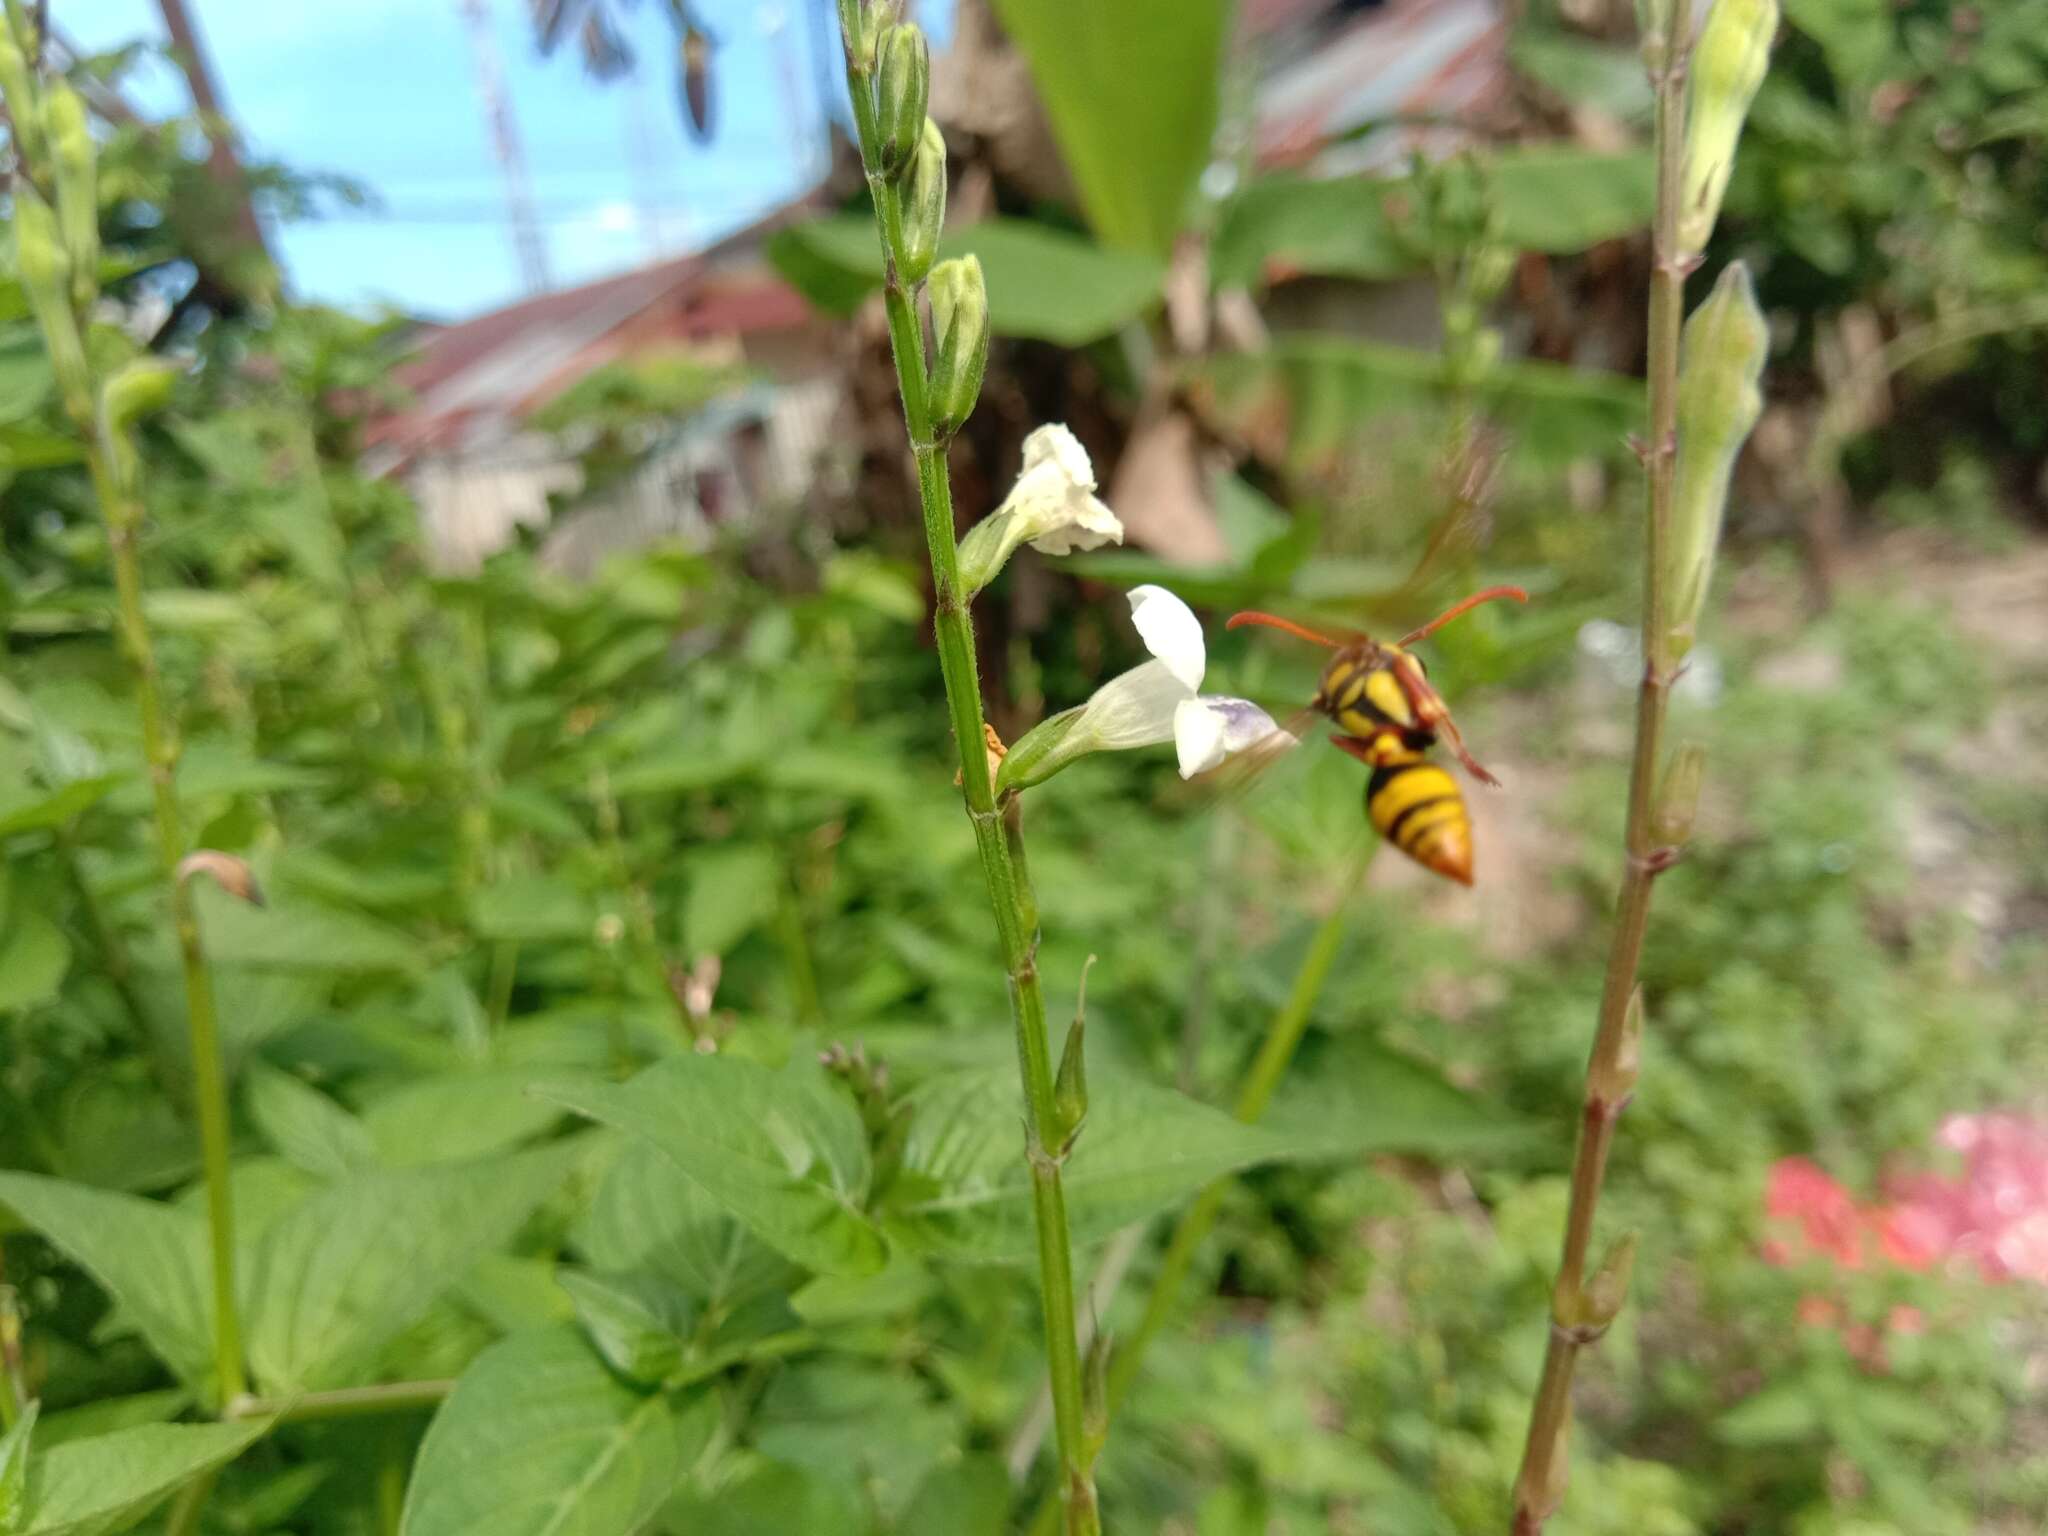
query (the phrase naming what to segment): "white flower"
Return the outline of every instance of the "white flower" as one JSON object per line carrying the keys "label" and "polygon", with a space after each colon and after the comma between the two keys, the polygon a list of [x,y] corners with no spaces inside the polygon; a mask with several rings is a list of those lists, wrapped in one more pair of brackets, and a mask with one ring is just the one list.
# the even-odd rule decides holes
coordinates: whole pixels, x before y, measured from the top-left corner
{"label": "white flower", "polygon": [[1174,742],[1183,779],[1208,771],[1241,751],[1290,745],[1292,740],[1263,709],[1247,700],[1199,692],[1206,669],[1206,647],[1199,621],[1181,598],[1156,585],[1143,585],[1129,591],[1133,622],[1153,659],[1108,681],[1082,706],[1046,721],[1018,743],[1005,765],[1003,779],[1018,787],[1038,783],[1082,755],[1095,751],[1124,750]]}
{"label": "white flower", "polygon": [[962,586],[970,595],[991,581],[1019,545],[1027,542],[1042,553],[1057,556],[1123,541],[1123,527],[1113,512],[1095,495],[1096,481],[1087,452],[1064,425],[1049,424],[1032,431],[1023,444],[1021,474],[1003,503],[965,535],[959,553]]}

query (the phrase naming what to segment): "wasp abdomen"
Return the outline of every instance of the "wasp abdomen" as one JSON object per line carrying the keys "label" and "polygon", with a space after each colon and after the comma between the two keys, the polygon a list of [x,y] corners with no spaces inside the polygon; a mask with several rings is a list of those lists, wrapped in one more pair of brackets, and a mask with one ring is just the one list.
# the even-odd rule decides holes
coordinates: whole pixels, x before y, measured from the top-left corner
{"label": "wasp abdomen", "polygon": [[1419,757],[1376,767],[1366,789],[1366,811],[1374,827],[1400,851],[1432,871],[1470,886],[1472,882],[1472,845],[1469,813],[1460,785],[1445,769]]}

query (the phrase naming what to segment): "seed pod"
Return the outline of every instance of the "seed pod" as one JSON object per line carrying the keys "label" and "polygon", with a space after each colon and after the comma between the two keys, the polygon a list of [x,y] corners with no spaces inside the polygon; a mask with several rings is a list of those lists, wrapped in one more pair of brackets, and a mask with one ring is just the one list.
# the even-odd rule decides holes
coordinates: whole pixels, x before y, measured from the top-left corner
{"label": "seed pod", "polygon": [[908,164],[922,136],[928,105],[930,74],[929,47],[923,31],[912,23],[893,26],[881,38],[876,69],[876,109],[875,128],[879,169],[885,177],[895,177]]}
{"label": "seed pod", "polygon": [[81,427],[90,428],[92,407],[89,371],[71,300],[69,264],[54,213],[29,180],[17,177],[14,187],[14,217],[17,270],[45,337],[46,348],[68,413]]}
{"label": "seed pod", "polygon": [[1697,743],[1687,742],[1681,745],[1666,768],[1652,809],[1651,834],[1660,845],[1671,848],[1682,848],[1690,838],[1696,815],[1706,759],[1705,749]]}
{"label": "seed pod", "polygon": [[1666,671],[1690,652],[1710,580],[1735,461],[1763,406],[1759,383],[1768,352],[1769,332],[1744,264],[1732,263],[1684,327],[1678,395],[1678,448],[1668,546],[1664,556],[1664,634],[1657,638],[1656,666]]}
{"label": "seed pod", "polygon": [[32,173],[46,163],[46,147],[37,97],[24,46],[10,27],[0,27],[0,95],[4,97],[16,142],[16,159]]}
{"label": "seed pod", "polygon": [[945,142],[937,125],[927,117],[915,155],[899,184],[900,240],[896,255],[899,281],[913,287],[932,269],[944,221],[947,195]]}
{"label": "seed pod", "polygon": [[44,123],[53,154],[59,228],[70,262],[73,306],[82,315],[97,298],[100,249],[96,181],[96,150],[81,98],[61,77],[50,82],[44,101]]}
{"label": "seed pod", "polygon": [[937,349],[928,392],[935,432],[945,436],[957,430],[974,410],[985,371],[990,336],[985,283],[978,257],[971,255],[941,262],[929,273],[928,288]]}
{"label": "seed pod", "polygon": [[1716,0],[1694,50],[1685,143],[1685,170],[1679,220],[1679,243],[1684,254],[1702,250],[1714,227],[1733,165],[1744,120],[1768,67],[1769,54],[1779,23],[1779,0]]}

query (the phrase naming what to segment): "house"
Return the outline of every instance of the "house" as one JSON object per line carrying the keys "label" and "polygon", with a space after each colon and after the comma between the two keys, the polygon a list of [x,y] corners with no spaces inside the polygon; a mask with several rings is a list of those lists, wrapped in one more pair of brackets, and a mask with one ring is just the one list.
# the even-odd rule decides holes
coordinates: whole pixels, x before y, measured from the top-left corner
{"label": "house", "polygon": [[[803,493],[825,444],[839,392],[830,327],[766,265],[761,246],[771,230],[808,211],[794,206],[701,252],[517,303],[457,324],[427,328],[396,377],[411,397],[404,409],[376,424],[369,436],[373,469],[402,478],[419,501],[431,557],[441,570],[467,570],[508,541],[517,527],[548,527],[543,553],[563,569],[586,572],[611,551],[662,536],[700,534],[712,523],[792,501]],[[580,505],[583,477],[575,440],[535,429],[534,414],[598,368],[661,351],[743,370],[748,382],[687,418],[658,428],[631,474]]]}

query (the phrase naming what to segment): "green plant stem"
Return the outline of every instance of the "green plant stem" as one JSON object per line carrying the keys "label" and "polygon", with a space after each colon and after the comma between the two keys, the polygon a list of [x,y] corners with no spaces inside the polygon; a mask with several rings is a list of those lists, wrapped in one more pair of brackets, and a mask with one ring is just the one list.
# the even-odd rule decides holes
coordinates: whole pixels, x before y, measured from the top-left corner
{"label": "green plant stem", "polygon": [[175,781],[178,746],[165,724],[158,664],[145,614],[137,539],[142,507],[119,486],[107,450],[90,419],[74,422],[87,441],[91,481],[107,527],[118,598],[121,634],[135,673],[145,761],[152,790],[159,860],[168,892],[182,968],[208,1210],[215,1317],[215,1363],[219,1396],[226,1402],[242,1394],[245,1384],[235,1286],[232,1197],[229,1183],[230,1123],[211,977],[203,950],[194,899],[178,868],[186,850]]}
{"label": "green plant stem", "polygon": [[184,1487],[173,1500],[165,1519],[164,1536],[194,1536],[200,1527],[200,1518],[218,1475],[217,1471],[210,1471]]}
{"label": "green plant stem", "polygon": [[996,803],[987,748],[971,617],[958,579],[956,537],[945,444],[934,436],[929,408],[923,338],[913,298],[897,268],[902,225],[895,191],[875,170],[877,138],[864,76],[849,68],[849,84],[858,136],[880,225],[885,266],[885,309],[908,435],[913,452],[934,590],[934,627],[966,804],[991,905],[1009,986],[1025,1107],[1026,1157],[1031,1176],[1045,1331],[1068,1536],[1097,1536],[1101,1528],[1089,1452],[1085,1442],[1070,1233],[1067,1220],[1051,1057],[1037,959],[1036,903],[1003,822],[1012,805]]}
{"label": "green plant stem", "polygon": [[1567,1467],[1571,1385],[1578,1354],[1599,1335],[1571,1325],[1578,1315],[1597,1209],[1615,1128],[1627,1098],[1604,1090],[1619,1073],[1655,877],[1669,863],[1653,837],[1652,815],[1668,696],[1676,676],[1667,671],[1662,571],[1675,475],[1679,354],[1685,276],[1696,262],[1679,248],[1678,233],[1684,152],[1685,76],[1691,36],[1690,7],[1674,6],[1659,66],[1653,70],[1656,201],[1648,324],[1649,437],[1644,452],[1647,480],[1642,645],[1644,670],[1638,693],[1626,823],[1626,858],[1592,1048],[1572,1169],[1569,1207],[1552,1301],[1552,1323],[1514,1492],[1511,1528],[1515,1536],[1536,1536],[1561,1500]]}
{"label": "green plant stem", "polygon": [[245,1395],[230,1402],[223,1416],[233,1420],[270,1419],[282,1424],[410,1411],[437,1406],[455,1387],[454,1379],[427,1379],[309,1393],[291,1398],[269,1399]]}
{"label": "green plant stem", "polygon": [[[1380,843],[1376,837],[1358,858],[1337,901],[1316,929],[1282,1008],[1274,1016],[1240,1085],[1231,1113],[1241,1122],[1254,1123],[1263,1116],[1295,1053],[1342,945],[1352,900],[1362,886]],[[1108,1371],[1107,1404],[1112,1423],[1134,1384],[1149,1346],[1174,1310],[1195,1255],[1212,1230],[1231,1181],[1228,1177],[1215,1180],[1201,1191],[1175,1224],[1137,1327],[1115,1350]],[[1030,1536],[1049,1536],[1057,1507],[1049,1500],[1040,1507],[1028,1529]]]}

